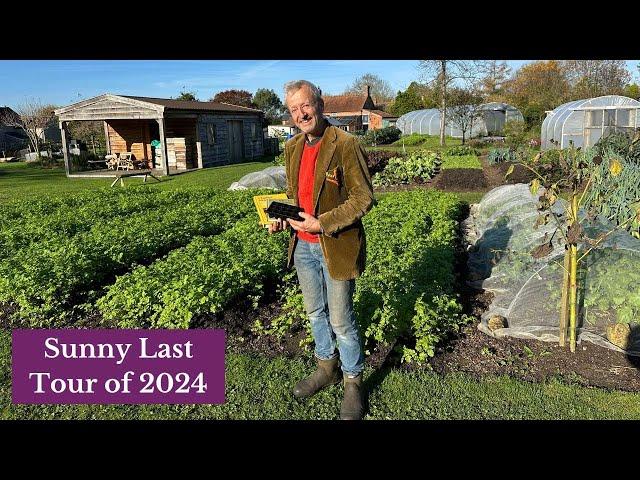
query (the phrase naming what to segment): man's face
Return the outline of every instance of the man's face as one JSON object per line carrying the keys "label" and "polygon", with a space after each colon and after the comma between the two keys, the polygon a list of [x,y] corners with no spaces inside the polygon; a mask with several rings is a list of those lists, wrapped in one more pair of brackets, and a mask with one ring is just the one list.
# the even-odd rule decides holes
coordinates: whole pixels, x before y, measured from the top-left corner
{"label": "man's face", "polygon": [[317,105],[313,104],[311,92],[308,87],[304,86],[286,97],[286,103],[293,121],[298,128],[306,134],[318,134],[323,120],[322,109]]}

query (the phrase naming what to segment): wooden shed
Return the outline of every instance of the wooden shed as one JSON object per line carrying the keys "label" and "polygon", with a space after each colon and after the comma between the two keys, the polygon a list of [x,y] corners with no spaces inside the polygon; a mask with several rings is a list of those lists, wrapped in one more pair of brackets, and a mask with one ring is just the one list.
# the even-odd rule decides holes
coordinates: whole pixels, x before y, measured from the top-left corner
{"label": "wooden shed", "polygon": [[[217,102],[201,102],[108,94],[104,94],[55,110],[59,120],[67,176],[71,176],[71,163],[68,151],[69,136],[67,128],[68,121],[103,121],[108,154],[131,152],[138,164],[149,169],[159,169],[164,175],[183,170],[236,163],[262,156],[264,152],[262,125],[264,113],[259,110]],[[156,149],[151,145],[154,140],[160,141]]]}

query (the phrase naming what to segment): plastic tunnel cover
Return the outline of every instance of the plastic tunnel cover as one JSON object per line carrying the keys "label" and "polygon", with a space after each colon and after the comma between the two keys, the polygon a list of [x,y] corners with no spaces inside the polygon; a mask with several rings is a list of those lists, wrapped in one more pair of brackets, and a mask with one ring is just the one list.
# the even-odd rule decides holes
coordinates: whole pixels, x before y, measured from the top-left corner
{"label": "plastic tunnel cover", "polygon": [[[496,337],[508,336],[558,342],[558,336],[564,255],[565,249],[553,221],[536,228],[538,194],[532,195],[527,184],[500,186],[487,193],[466,221],[467,240],[473,245],[469,253],[470,285],[493,293],[494,297],[487,311],[482,315],[481,330]],[[588,254],[579,266],[577,341],[585,340],[610,349],[624,351],[607,340],[607,327],[618,323],[629,324],[632,331],[626,353],[640,356],[640,335],[638,321],[640,317],[640,240],[619,229]],[[593,238],[612,229],[614,225],[596,218],[593,222],[583,224],[588,235]],[[552,242],[553,250],[545,258],[535,259],[530,252],[543,242],[545,236]],[[487,320],[496,314],[507,318],[508,327],[492,331],[488,329]],[[554,206],[554,213],[563,214],[566,203],[560,198]],[[585,251],[580,244],[579,256]]]}
{"label": "plastic tunnel cover", "polygon": [[260,171],[250,173],[244,176],[238,181],[232,183],[228,190],[241,190],[253,188],[272,188],[280,190],[286,189],[286,174],[284,166],[272,166]]}

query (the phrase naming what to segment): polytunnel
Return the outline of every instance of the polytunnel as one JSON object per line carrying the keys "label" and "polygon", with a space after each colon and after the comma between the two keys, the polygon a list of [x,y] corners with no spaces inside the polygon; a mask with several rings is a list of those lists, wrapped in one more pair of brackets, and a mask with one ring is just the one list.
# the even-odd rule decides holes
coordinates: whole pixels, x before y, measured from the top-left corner
{"label": "polytunnel", "polygon": [[577,100],[563,104],[548,113],[542,124],[541,135],[541,149],[546,150],[552,148],[568,148],[571,141],[575,147],[591,147],[602,137],[617,131],[631,133],[640,126],[640,120],[637,113],[640,106],[640,102],[631,98],[617,95],[608,95],[587,99]]}
{"label": "polytunnel", "polygon": [[[523,115],[517,108],[505,103],[492,102],[478,106],[482,113],[480,118],[474,123],[470,136],[468,131],[465,137],[469,138],[481,136],[501,135],[506,121],[524,121]],[[433,135],[440,135],[440,109],[424,109],[410,112],[400,116],[395,126],[400,129],[403,135],[408,135],[413,133]],[[458,139],[462,137],[462,130],[457,127],[448,119],[444,134]]]}

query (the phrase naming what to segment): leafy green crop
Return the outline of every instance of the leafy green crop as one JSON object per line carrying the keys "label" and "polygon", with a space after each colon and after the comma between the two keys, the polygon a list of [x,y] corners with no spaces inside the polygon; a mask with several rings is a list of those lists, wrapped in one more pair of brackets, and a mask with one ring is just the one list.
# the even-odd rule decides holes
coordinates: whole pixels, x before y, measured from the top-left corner
{"label": "leafy green crop", "polygon": [[475,155],[456,155],[454,156],[446,155],[443,156],[441,168],[444,169],[470,168],[473,169],[482,169],[482,166],[477,156]]}
{"label": "leafy green crop", "polygon": [[211,190],[195,190],[188,193],[181,191],[162,191],[147,189],[137,189],[132,191],[110,190],[96,192],[90,197],[85,194],[70,197],[62,204],[47,213],[35,211],[29,201],[16,202],[12,207],[18,211],[22,210],[22,215],[11,218],[6,215],[0,225],[0,259],[11,255],[16,251],[32,243],[44,240],[62,239],[90,229],[117,217],[121,217],[154,209],[160,209],[172,204],[187,201],[206,200],[214,195]]}
{"label": "leafy green crop", "polygon": [[441,163],[441,160],[437,153],[425,150],[420,150],[411,153],[404,157],[400,158],[395,157],[390,159],[387,165],[383,171],[374,175],[373,182],[373,186],[384,186],[402,184],[407,184],[413,181],[425,181],[433,177],[436,173]]}
{"label": "leafy green crop", "polygon": [[97,305],[106,319],[116,321],[120,328],[189,328],[195,315],[208,312],[216,313],[241,295],[262,295],[265,279],[274,279],[284,268],[288,235],[284,233],[269,235],[258,223],[254,215],[239,220],[231,229],[219,235],[207,238],[198,237],[185,247],[171,252],[166,259],[157,261],[148,266],[141,266],[121,277],[107,289],[107,294],[98,300]]}
{"label": "leafy green crop", "polygon": [[468,145],[456,145],[458,146],[453,146],[447,149],[445,153],[446,156],[476,156],[480,154],[478,150]]}
{"label": "leafy green crop", "polygon": [[97,290],[116,275],[126,271],[137,263],[148,262],[190,242],[193,237],[199,235],[214,235],[228,229],[238,219],[253,211],[252,195],[256,192],[231,192],[219,191],[206,193],[203,189],[197,193],[175,191],[167,193],[170,203],[148,211],[135,212],[103,222],[96,222],[90,229],[69,237],[55,235],[32,243],[16,251],[12,256],[0,260],[0,301],[17,303],[20,307],[19,313],[35,325],[50,324],[54,318],[62,319],[72,313],[73,307],[92,300]]}
{"label": "leafy green crop", "polygon": [[506,162],[514,162],[518,160],[517,154],[514,149],[508,148],[494,148],[488,151],[487,159],[490,165]]}
{"label": "leafy green crop", "polygon": [[406,346],[403,352],[403,359],[407,361],[423,361],[434,353],[435,346],[443,337],[446,332],[453,330],[467,319],[462,317],[453,293],[454,275],[453,269],[456,220],[460,211],[460,203],[455,195],[429,190],[417,190],[384,197],[374,209],[363,219],[367,236],[367,269],[358,280],[355,298],[355,308],[364,330],[365,337],[370,341],[389,342],[401,336],[416,342],[414,346]]}

